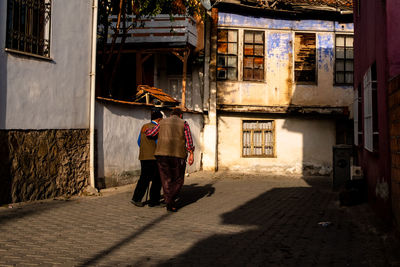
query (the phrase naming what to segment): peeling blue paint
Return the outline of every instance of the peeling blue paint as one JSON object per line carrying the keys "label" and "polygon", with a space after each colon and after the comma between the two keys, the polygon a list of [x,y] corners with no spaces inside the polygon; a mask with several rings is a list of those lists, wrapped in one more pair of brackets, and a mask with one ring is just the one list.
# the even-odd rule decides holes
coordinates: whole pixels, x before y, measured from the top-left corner
{"label": "peeling blue paint", "polygon": [[333,67],[334,57],[334,42],[332,34],[317,34],[318,59],[318,68],[323,70],[327,72],[331,71]]}
{"label": "peeling blue paint", "polygon": [[336,29],[342,31],[353,31],[353,23],[341,24],[336,22],[320,20],[301,20],[293,21],[295,20],[273,19],[267,18],[246,16],[242,15],[225,13],[221,12],[219,15],[218,25],[223,26],[228,26],[249,27],[262,28],[275,29],[298,30],[327,31],[333,31]]}
{"label": "peeling blue paint", "polygon": [[275,49],[279,49],[280,56],[278,56],[279,58],[284,57],[288,58],[287,57],[288,54],[291,53],[292,48],[291,41],[291,34],[289,33],[285,33],[279,32],[281,33],[269,33],[267,36],[267,56],[269,57],[273,56],[276,57]]}
{"label": "peeling blue paint", "polygon": [[348,31],[354,31],[354,24],[352,23],[343,23],[335,22],[335,31],[339,31],[343,32]]}

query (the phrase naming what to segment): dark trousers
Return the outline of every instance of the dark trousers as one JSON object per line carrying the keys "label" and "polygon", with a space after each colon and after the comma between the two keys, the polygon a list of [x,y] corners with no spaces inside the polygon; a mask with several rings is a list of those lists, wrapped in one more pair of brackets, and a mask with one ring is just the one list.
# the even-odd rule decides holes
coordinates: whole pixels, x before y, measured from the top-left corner
{"label": "dark trousers", "polygon": [[184,176],[186,165],[186,160],[184,159],[174,157],[162,156],[156,156],[162,184],[164,195],[165,202],[168,204],[174,204],[175,200],[183,185],[184,181]]}
{"label": "dark trousers", "polygon": [[150,190],[150,202],[155,204],[159,203],[160,199],[161,182],[156,160],[141,160],[141,174],[133,194],[132,200],[139,202],[141,201],[150,182],[152,180],[152,184]]}

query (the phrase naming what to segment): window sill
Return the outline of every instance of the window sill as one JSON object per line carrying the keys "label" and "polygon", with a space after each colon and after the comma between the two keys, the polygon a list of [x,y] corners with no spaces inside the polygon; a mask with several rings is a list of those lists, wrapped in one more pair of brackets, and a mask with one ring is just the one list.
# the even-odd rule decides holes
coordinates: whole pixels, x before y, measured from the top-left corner
{"label": "window sill", "polygon": [[295,82],[296,85],[309,85],[318,86],[318,83],[316,82]]}
{"label": "window sill", "polygon": [[12,49],[6,48],[4,50],[9,53],[19,55],[33,58],[43,60],[52,62],[54,61],[53,58],[49,57],[42,56],[26,52],[24,52]]}
{"label": "window sill", "polygon": [[334,86],[344,86],[351,87],[354,85],[352,84],[348,84],[342,83],[344,84],[340,83],[335,83]]}
{"label": "window sill", "polygon": [[278,157],[274,155],[270,156],[262,155],[256,156],[258,155],[245,156],[243,155],[240,157],[245,158],[250,158],[248,159],[257,158],[276,158]]}
{"label": "window sill", "polygon": [[243,80],[243,82],[252,83],[266,83],[266,81],[264,80]]}

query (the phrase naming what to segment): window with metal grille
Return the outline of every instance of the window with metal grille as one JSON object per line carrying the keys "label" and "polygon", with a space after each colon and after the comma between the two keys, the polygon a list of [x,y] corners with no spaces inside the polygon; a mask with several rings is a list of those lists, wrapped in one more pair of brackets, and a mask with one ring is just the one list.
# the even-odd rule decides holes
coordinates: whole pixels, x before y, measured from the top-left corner
{"label": "window with metal grille", "polygon": [[242,122],[242,157],[275,157],[275,125],[273,120],[247,120]]}
{"label": "window with metal grille", "polygon": [[295,36],[295,79],[296,83],[311,83],[315,84],[317,82],[316,67],[316,37],[315,33],[296,33]]}
{"label": "window with metal grille", "polygon": [[7,5],[7,27],[6,48],[9,50],[46,57],[50,57],[50,26],[51,4],[51,0],[8,0]]}
{"label": "window with metal grille", "polygon": [[363,100],[364,104],[364,148],[371,152],[377,152],[379,148],[379,140],[378,119],[377,94],[376,67],[374,63],[367,71],[364,76],[363,82],[364,88]]}
{"label": "window with metal grille", "polygon": [[238,51],[238,30],[234,30],[218,29],[217,52],[217,79],[222,80],[237,80]]}
{"label": "window with metal grille", "polygon": [[264,81],[264,32],[256,31],[244,31],[244,40],[243,73],[243,80],[252,81]]}
{"label": "window with metal grille", "polygon": [[335,67],[335,84],[353,85],[353,72],[354,68],[353,66],[354,62],[353,41],[353,35],[336,35],[336,43],[335,62],[336,60]]}

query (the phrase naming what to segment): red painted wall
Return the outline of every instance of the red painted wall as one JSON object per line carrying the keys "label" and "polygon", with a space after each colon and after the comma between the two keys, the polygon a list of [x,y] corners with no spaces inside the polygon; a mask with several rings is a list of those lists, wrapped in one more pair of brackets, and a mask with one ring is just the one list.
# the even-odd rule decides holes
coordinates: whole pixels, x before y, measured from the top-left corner
{"label": "red painted wall", "polygon": [[400,0],[386,0],[386,9],[387,15],[386,19],[387,29],[387,36],[388,54],[389,74],[389,78],[393,78],[400,74],[400,14]]}
{"label": "red painted wall", "polygon": [[[356,89],[360,83],[363,92],[363,78],[365,73],[372,64],[376,61],[377,75],[378,105],[379,151],[374,154],[364,149],[362,144],[358,149],[360,162],[368,182],[369,201],[383,217],[389,220],[391,219],[391,204],[390,195],[386,198],[383,197],[382,190],[388,189],[386,193],[390,194],[390,162],[389,145],[387,94],[388,70],[389,72],[388,58],[386,22],[386,10],[385,1],[367,1],[359,0],[354,2],[355,42],[354,40],[355,54],[355,75],[354,80]],[[361,2],[360,7],[356,5]]]}

